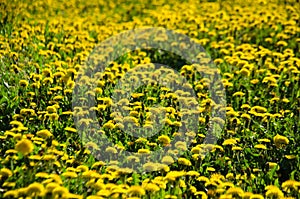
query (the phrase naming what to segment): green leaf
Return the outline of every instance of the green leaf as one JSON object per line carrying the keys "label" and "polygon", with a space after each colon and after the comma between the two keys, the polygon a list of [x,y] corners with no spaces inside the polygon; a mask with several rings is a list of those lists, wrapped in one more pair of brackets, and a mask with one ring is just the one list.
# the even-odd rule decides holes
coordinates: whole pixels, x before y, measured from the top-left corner
{"label": "green leaf", "polygon": [[140,180],[139,179],[139,175],[137,173],[133,173],[132,175],[133,181],[134,186],[135,185],[139,184]]}
{"label": "green leaf", "polygon": [[291,180],[294,180],[295,178],[295,174],[297,171],[298,170],[293,170],[290,175]]}
{"label": "green leaf", "polygon": [[260,154],[254,153],[252,153],[253,156],[258,157],[260,156]]}
{"label": "green leaf", "polygon": [[275,179],[274,185],[280,187],[279,180],[279,178]]}
{"label": "green leaf", "polygon": [[252,153],[251,149],[249,148],[245,148],[244,152],[245,151],[247,153]]}
{"label": "green leaf", "polygon": [[267,173],[267,175],[271,178],[269,179],[273,179],[273,177],[275,173],[278,168],[278,164],[277,166],[272,169],[272,170]]}

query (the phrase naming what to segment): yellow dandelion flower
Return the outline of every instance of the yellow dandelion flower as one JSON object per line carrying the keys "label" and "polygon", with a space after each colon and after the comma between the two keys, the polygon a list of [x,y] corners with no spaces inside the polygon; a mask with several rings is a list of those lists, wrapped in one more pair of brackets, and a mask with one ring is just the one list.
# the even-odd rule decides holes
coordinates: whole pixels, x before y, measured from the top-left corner
{"label": "yellow dandelion flower", "polygon": [[76,194],[68,193],[64,195],[64,198],[68,198],[77,199],[83,199],[83,196],[78,194]]}
{"label": "yellow dandelion flower", "polygon": [[[234,184],[231,182],[227,182],[229,181],[225,182],[222,182],[220,185],[221,188],[227,188],[225,189],[230,188],[234,188]],[[228,177],[228,179],[229,179],[229,178]]]}
{"label": "yellow dandelion flower", "polygon": [[76,133],[78,131],[74,128],[70,127],[66,127],[64,130],[72,133]]}
{"label": "yellow dandelion flower", "polygon": [[196,180],[202,182],[206,182],[204,183],[209,182],[209,179],[208,178],[204,176],[201,176],[196,179]]}
{"label": "yellow dandelion flower", "polygon": [[103,126],[103,128],[112,129],[116,128],[115,127],[114,123],[111,121],[106,122]]}
{"label": "yellow dandelion flower", "polygon": [[0,179],[2,177],[6,177],[7,178],[11,176],[13,175],[11,174],[13,174],[11,170],[7,168],[2,168],[0,171]]}
{"label": "yellow dandelion flower", "polygon": [[40,172],[36,174],[35,173],[35,177],[40,178],[49,178],[49,174],[45,172]]}
{"label": "yellow dandelion flower", "polygon": [[129,156],[126,158],[128,161],[139,162],[140,160],[138,157],[134,156]]}
{"label": "yellow dandelion flower", "polygon": [[139,149],[138,152],[140,154],[148,154],[152,152],[148,149]]}
{"label": "yellow dandelion flower", "polygon": [[251,108],[249,104],[244,104],[240,107],[243,109],[250,109]]}
{"label": "yellow dandelion flower", "polygon": [[260,82],[259,81],[258,79],[253,79],[249,81],[251,82],[250,83],[254,85]]}
{"label": "yellow dandelion flower", "polygon": [[202,191],[198,191],[194,193],[195,196],[199,196],[197,195],[201,196],[202,199],[207,199],[208,197],[206,193]]}
{"label": "yellow dandelion flower", "polygon": [[186,184],[184,180],[180,179],[179,180],[179,187],[186,188]]}
{"label": "yellow dandelion flower", "polygon": [[243,150],[242,147],[234,146],[232,148],[233,151],[239,151]]}
{"label": "yellow dandelion flower", "polygon": [[264,145],[262,144],[258,144],[254,146],[254,148],[259,149],[267,150],[266,149],[268,148]]}
{"label": "yellow dandelion flower", "polygon": [[79,165],[76,169],[76,171],[83,172],[90,170],[89,169],[87,166],[83,165]]}
{"label": "yellow dandelion flower", "polygon": [[195,193],[197,192],[197,188],[193,186],[192,185],[189,189],[190,192]]}
{"label": "yellow dandelion flower", "polygon": [[238,117],[239,115],[239,113],[233,110],[229,111],[226,112],[226,116],[234,117]]}
{"label": "yellow dandelion flower", "polygon": [[290,159],[288,160],[294,159],[298,156],[295,155],[285,155],[285,158]]}
{"label": "yellow dandelion flower", "polygon": [[47,77],[43,79],[42,82],[44,84],[53,84],[53,80],[54,81],[52,77]]}
{"label": "yellow dandelion flower", "polygon": [[268,110],[264,107],[259,106],[256,106],[252,107],[250,111],[253,111],[259,113],[266,113],[267,111]]}
{"label": "yellow dandelion flower", "polygon": [[287,137],[279,135],[278,133],[276,136],[274,136],[273,140],[276,147],[279,148],[283,146],[284,145],[290,144],[289,143],[289,139]]}
{"label": "yellow dandelion flower", "polygon": [[37,183],[34,183],[30,184],[27,188],[27,195],[32,196],[43,196],[45,192],[45,188],[44,188],[43,184]]}
{"label": "yellow dandelion flower", "polygon": [[157,167],[155,163],[151,162],[147,162],[149,163],[145,163],[143,166],[144,169],[148,171],[152,171],[156,170]]}
{"label": "yellow dandelion flower", "polygon": [[242,68],[239,72],[238,70],[238,74],[241,74],[245,76],[249,77],[251,73],[247,68]]}
{"label": "yellow dandelion flower", "polygon": [[221,194],[223,194],[226,190],[222,188],[217,188],[216,191],[216,193]]}
{"label": "yellow dandelion flower", "polygon": [[160,190],[160,187],[157,185],[153,183],[145,183],[147,184],[143,185],[143,188],[147,191],[152,192],[156,192]]}
{"label": "yellow dandelion flower", "polygon": [[215,168],[211,167],[207,167],[207,169],[205,170],[212,172],[216,171]]}
{"label": "yellow dandelion flower", "polygon": [[192,171],[188,171],[186,174],[186,175],[190,176],[194,176],[197,177],[201,175],[196,171],[190,170]]}
{"label": "yellow dandelion flower", "polygon": [[97,195],[102,196],[107,198],[108,197],[111,195],[111,192],[112,191],[103,189],[99,191],[98,190]]}
{"label": "yellow dandelion flower", "polygon": [[234,139],[230,138],[232,139],[227,139],[221,144],[224,146],[229,145],[233,145],[237,144],[237,143],[236,139]]}
{"label": "yellow dandelion flower", "polygon": [[67,178],[76,178],[78,175],[74,172],[69,171],[65,172],[61,175]]}
{"label": "yellow dandelion flower", "polygon": [[11,188],[16,186],[16,182],[4,182],[2,186],[5,187],[11,187]]}
{"label": "yellow dandelion flower", "polygon": [[[251,194],[253,193],[249,194],[249,197],[247,198],[252,199],[264,199],[263,195],[259,194]],[[244,198],[246,198],[245,195],[244,193]]]}
{"label": "yellow dandelion flower", "polygon": [[232,196],[237,196],[242,197],[244,193],[244,192],[241,188],[237,187],[232,187],[228,189],[226,193],[229,194],[234,195]]}
{"label": "yellow dandelion flower", "polygon": [[193,154],[200,154],[201,150],[202,151],[200,147],[196,146],[192,148],[191,151]]}
{"label": "yellow dandelion flower", "polygon": [[288,46],[288,43],[285,41],[281,41],[283,40],[279,41],[275,44],[278,46],[284,46],[284,47]]}
{"label": "yellow dandelion flower", "polygon": [[218,65],[224,62],[223,59],[219,58],[218,58],[214,60],[214,62],[217,66]]}
{"label": "yellow dandelion flower", "polygon": [[164,135],[162,135],[158,137],[158,141],[163,143],[164,145],[168,145],[171,141],[172,140],[168,137],[170,136]]}
{"label": "yellow dandelion flower", "polygon": [[16,128],[23,127],[23,123],[18,121],[12,121],[11,120],[10,125],[12,125],[12,127]]}
{"label": "yellow dandelion flower", "polygon": [[277,167],[277,171],[279,169],[279,165],[277,163],[273,162],[268,162],[269,168],[272,169],[276,167]]}
{"label": "yellow dandelion flower", "polygon": [[273,197],[280,198],[284,197],[284,195],[282,191],[276,186],[272,185],[269,185],[264,189],[267,190],[266,195],[266,197]]}
{"label": "yellow dandelion flower", "polygon": [[162,163],[169,165],[170,164],[174,163],[174,159],[170,156],[164,156],[162,159]]}
{"label": "yellow dandelion flower", "polygon": [[32,152],[34,148],[34,146],[32,142],[30,140],[26,139],[23,139],[18,142],[17,143],[15,146],[15,148],[16,150],[24,155],[26,155]]}
{"label": "yellow dandelion flower", "polygon": [[170,173],[169,171],[165,177],[166,180],[171,181],[175,181],[176,179],[181,177],[185,175],[187,173],[184,171],[170,171]]}
{"label": "yellow dandelion flower", "polygon": [[285,103],[289,103],[291,101],[289,99],[285,98],[281,100]]}
{"label": "yellow dandelion flower", "polygon": [[264,80],[263,78],[262,83],[267,83],[276,84],[277,83],[277,79],[276,78],[271,76],[266,76],[268,77],[264,77]]}
{"label": "yellow dandelion flower", "polygon": [[92,168],[102,167],[102,166],[106,165],[106,163],[102,161],[97,161],[99,162],[95,162],[92,166]]}
{"label": "yellow dandelion flower", "polygon": [[166,194],[164,198],[167,199],[177,199],[177,196],[168,194],[167,195]]}
{"label": "yellow dandelion flower", "polygon": [[282,183],[282,187],[284,191],[289,192],[291,190],[296,190],[297,192],[298,188],[299,186],[300,188],[300,182],[293,180],[288,180]]}
{"label": "yellow dandelion flower", "polygon": [[233,97],[238,96],[238,97],[242,97],[246,94],[245,93],[238,91],[237,93],[236,91],[233,95]]}
{"label": "yellow dandelion flower", "polygon": [[214,145],[212,151],[213,152],[217,151],[224,152],[224,151],[223,147],[218,145]]}
{"label": "yellow dandelion flower", "polygon": [[57,156],[56,156],[52,154],[47,154],[43,156],[42,159],[43,160],[45,161],[56,160]]}
{"label": "yellow dandelion flower", "polygon": [[45,109],[50,113],[56,113],[57,111],[57,107],[55,106],[49,106]]}
{"label": "yellow dandelion flower", "polygon": [[50,113],[52,114],[47,114],[44,116],[49,117],[50,120],[55,121],[53,120],[58,120],[59,116],[57,113]]}
{"label": "yellow dandelion flower", "polygon": [[19,152],[14,149],[8,149],[10,150],[6,150],[5,153],[5,154],[9,154],[12,155],[18,153],[16,152]]}
{"label": "yellow dandelion flower", "polygon": [[53,136],[53,135],[50,131],[45,129],[46,130],[41,130],[37,132],[37,135],[40,137],[46,138],[49,137]]}
{"label": "yellow dandelion flower", "polygon": [[174,121],[173,123],[172,121],[172,125],[178,127],[182,126],[182,123],[178,121]]}
{"label": "yellow dandelion flower", "polygon": [[95,195],[91,195],[86,198],[87,199],[103,199],[103,197]]}
{"label": "yellow dandelion flower", "polygon": [[6,191],[3,195],[4,198],[18,198],[18,190],[8,190],[10,191]]}
{"label": "yellow dandelion flower", "polygon": [[128,194],[131,196],[142,196],[146,194],[145,189],[141,186],[140,186],[134,185],[136,186],[131,186],[128,190]]}
{"label": "yellow dandelion flower", "polygon": [[249,114],[245,113],[244,113],[240,116],[243,118],[250,120],[251,118],[251,116]]}
{"label": "yellow dandelion flower", "polygon": [[191,160],[189,160],[185,158],[179,158],[178,161],[179,164],[187,166],[191,166],[192,165],[190,161]]}
{"label": "yellow dandelion flower", "polygon": [[143,137],[139,138],[136,140],[134,141],[137,143],[147,143],[149,141],[145,138],[141,138]]}
{"label": "yellow dandelion flower", "polygon": [[186,143],[182,141],[179,141],[175,143],[175,147],[178,149],[186,151],[187,149]]}
{"label": "yellow dandelion flower", "polygon": [[67,188],[60,186],[55,187],[52,191],[52,194],[57,197],[63,198],[64,197],[69,193],[69,190]]}
{"label": "yellow dandelion flower", "polygon": [[29,83],[28,82],[27,80],[20,80],[19,83],[20,86],[23,87],[27,87]]}
{"label": "yellow dandelion flower", "polygon": [[107,147],[105,151],[112,154],[116,154],[117,153],[117,149],[113,147]]}
{"label": "yellow dandelion flower", "polygon": [[213,181],[208,181],[210,182],[207,182],[203,185],[207,188],[216,187],[218,187],[218,184],[217,183]]}
{"label": "yellow dandelion flower", "polygon": [[263,142],[267,143],[272,142],[268,139],[264,138],[263,139],[259,139],[258,142]]}

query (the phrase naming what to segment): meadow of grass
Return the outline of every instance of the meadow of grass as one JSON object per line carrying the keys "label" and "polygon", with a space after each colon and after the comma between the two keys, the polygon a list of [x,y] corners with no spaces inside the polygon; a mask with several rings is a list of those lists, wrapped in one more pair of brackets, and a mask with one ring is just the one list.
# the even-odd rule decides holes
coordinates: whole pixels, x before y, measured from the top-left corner
{"label": "meadow of grass", "polygon": [[[253,1],[243,0],[205,1],[149,0],[115,1],[52,0],[34,1],[0,0],[0,198],[86,198],[90,199],[111,198],[223,198],[261,199],[266,198],[300,198],[300,137],[299,132],[300,106],[300,4],[295,0],[261,0]],[[86,59],[99,43],[124,31],[143,27],[161,27],[186,35],[198,44],[202,45],[218,68],[226,94],[226,119],[216,118],[224,127],[215,144],[204,144],[212,110],[216,105],[208,91],[209,79],[196,77],[194,65],[169,52],[152,49],[139,49],[128,53],[111,63],[93,79],[82,74]],[[183,125],[180,119],[184,112],[176,107],[180,90],[176,93],[162,85],[151,83],[136,90],[128,99],[120,100],[118,105],[129,111],[129,116],[117,118],[112,97],[113,93],[123,92],[114,88],[120,78],[140,64],[151,66],[151,63],[161,63],[173,68],[186,79],[195,92],[199,106],[198,132],[181,132],[179,127]],[[83,144],[73,119],[78,116],[77,125],[84,129],[91,121],[84,117],[95,110],[99,124],[104,128],[94,130],[94,134],[107,137],[116,146],[103,148],[110,156],[109,161],[102,161],[90,152],[100,148],[94,141]],[[149,111],[155,103],[161,106],[155,112],[166,111],[165,125],[157,135],[148,138],[130,136],[122,131],[127,121],[149,128],[153,128]],[[87,91],[78,99],[83,101],[92,96],[97,100],[96,106],[86,108],[72,106],[73,91],[76,85],[82,86],[91,81],[97,81],[94,91]],[[144,169],[162,168],[157,171],[140,173],[130,167],[131,163],[142,161],[143,155],[166,147],[170,148],[158,163],[150,159],[143,165]],[[117,157],[123,151],[130,151],[136,155],[128,156],[126,167]],[[171,148],[170,143],[178,136],[192,139],[190,146],[179,140]],[[173,71],[165,77],[172,81]],[[175,155],[184,151],[178,160]],[[182,103],[190,103],[188,97]],[[209,153],[202,155],[209,148]]]}

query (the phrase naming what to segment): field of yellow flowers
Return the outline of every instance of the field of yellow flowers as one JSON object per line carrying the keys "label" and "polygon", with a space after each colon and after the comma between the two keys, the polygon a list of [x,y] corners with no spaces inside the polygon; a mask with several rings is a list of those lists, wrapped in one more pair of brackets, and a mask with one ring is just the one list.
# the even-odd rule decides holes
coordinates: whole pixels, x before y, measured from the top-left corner
{"label": "field of yellow flowers", "polygon": [[[300,127],[300,4],[295,0],[259,0],[255,1],[245,0],[204,1],[184,0],[120,0],[116,1],[92,0],[40,0],[36,1],[0,0],[0,198],[85,198],[90,199],[113,198],[158,198],[222,199],[233,198],[254,199],[273,198],[300,198]],[[213,118],[223,126],[215,143],[204,143],[212,116],[210,111],[218,105],[208,92],[210,78],[197,78],[194,65],[169,52],[153,49],[136,49],[112,61],[106,68],[95,75],[95,90],[83,90],[82,96],[77,96],[81,106],[72,104],[74,90],[78,85],[82,88],[93,80],[83,75],[82,70],[89,55],[98,44],[125,31],[144,27],[162,27],[187,36],[205,49],[218,69],[226,95],[226,107],[222,108],[227,118]],[[196,131],[183,132],[181,128],[185,123],[180,120],[186,112],[177,108],[178,100],[189,106],[194,103],[182,90],[174,92],[167,87],[147,79],[147,85],[135,90],[128,98],[121,99],[115,104],[111,96],[115,93],[124,93],[123,88],[115,89],[117,81],[140,64],[152,68],[151,63],[161,63],[173,68],[183,77],[194,91],[199,105]],[[92,141],[84,143],[77,127],[85,130],[92,121],[85,117],[92,111],[96,113],[97,121],[103,128],[94,130],[88,133],[98,136],[106,136],[114,146],[102,146]],[[164,125],[156,135],[145,137],[137,137],[122,132],[127,123],[149,129],[154,129],[152,120],[161,112],[167,113],[163,119]],[[130,79],[134,84],[141,76],[152,77],[167,73],[165,79],[175,81],[175,71],[161,71],[157,73],[138,73]],[[158,159],[147,159],[151,152],[168,148]],[[112,110],[117,105],[127,110],[128,116],[117,117],[118,113]],[[153,172],[139,172],[130,166],[140,162],[145,162],[142,167]],[[96,150],[110,155],[106,162],[93,154]],[[85,108],[85,100],[92,97],[97,101],[96,106]],[[128,156],[121,162],[119,156],[123,151],[131,151],[133,155]],[[177,138],[191,138],[191,144],[187,145],[184,141],[171,142]],[[160,37],[161,42],[169,38]],[[186,96],[179,99],[178,95]],[[181,151],[181,156],[176,158]]]}

